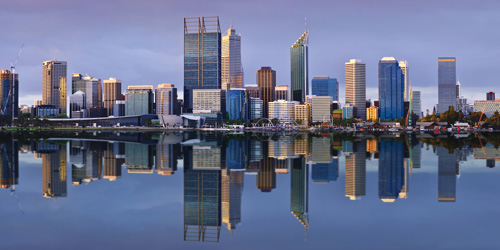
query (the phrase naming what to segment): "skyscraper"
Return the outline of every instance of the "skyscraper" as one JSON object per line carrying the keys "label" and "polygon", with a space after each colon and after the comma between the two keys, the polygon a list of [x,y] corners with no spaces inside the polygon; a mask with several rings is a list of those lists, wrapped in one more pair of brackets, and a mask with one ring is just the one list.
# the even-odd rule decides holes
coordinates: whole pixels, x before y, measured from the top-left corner
{"label": "skyscraper", "polygon": [[192,93],[193,89],[221,89],[221,35],[218,16],[213,17],[206,17],[184,18],[184,106],[187,114],[193,110],[193,97]]}
{"label": "skyscraper", "polygon": [[85,93],[86,103],[86,109],[95,108],[102,108],[102,89],[101,80],[90,76],[89,75],[83,76],[80,74],[72,74],[72,94],[76,93],[77,91],[81,91]]}
{"label": "skyscraper", "polygon": [[125,115],[128,116],[136,115],[153,114],[153,85],[143,85],[141,86],[128,86],[125,97],[125,109],[126,107]]}
{"label": "skyscraper", "polygon": [[107,116],[111,116],[113,113],[113,109],[112,111],[113,106],[116,102],[116,101],[121,99],[121,84],[122,86],[121,80],[117,80],[116,78],[109,78],[108,80],[104,80],[103,83],[104,90],[103,92],[104,96],[103,101],[104,105],[103,106],[106,110],[106,112]]}
{"label": "skyscraper", "polygon": [[269,102],[271,102],[275,100],[276,75],[276,71],[272,70],[272,68],[270,67],[261,67],[261,69],[257,71],[257,85],[261,88],[262,92],[262,98],[264,106],[263,107],[264,114],[264,118],[268,118],[268,112]]}
{"label": "skyscraper", "polygon": [[289,101],[291,99],[290,96],[290,87],[285,85],[281,85],[283,86],[276,86],[275,89],[275,100],[285,100]]}
{"label": "skyscraper", "polygon": [[398,141],[393,141],[381,140],[379,150],[380,150],[379,161],[379,198],[384,202],[393,202],[397,199],[405,184],[404,181],[404,146],[402,142]]}
{"label": "skyscraper", "polygon": [[222,38],[222,84],[225,84],[229,86],[227,89],[235,88],[239,88],[243,87],[244,77],[241,59],[241,34],[236,33],[231,21],[231,25]]}
{"label": "skyscraper", "polygon": [[177,115],[177,88],[175,88],[174,84],[159,84],[155,91],[156,115]]}
{"label": "skyscraper", "polygon": [[366,119],[366,65],[357,59],[351,59],[350,62],[345,63],[345,102],[351,104],[355,109],[355,117],[362,119]]}
{"label": "skyscraper", "polygon": [[404,76],[403,83],[404,81],[404,101],[409,101],[410,99],[410,92],[409,71],[408,62],[405,60],[398,62],[399,66],[401,69]]}
{"label": "skyscraper", "polygon": [[418,116],[421,117],[421,92],[419,91],[412,91],[412,97],[411,95],[412,101],[413,113]]}
{"label": "skyscraper", "polygon": [[291,67],[291,85],[292,101],[298,101],[303,104],[306,100],[306,95],[309,95],[308,72],[308,31],[306,25],[305,31],[294,44],[290,47]]}
{"label": "skyscraper", "polygon": [[440,113],[446,112],[450,106],[456,107],[457,100],[456,87],[456,57],[439,57],[438,60],[438,108],[437,112]]}
{"label": "skyscraper", "polygon": [[7,70],[0,71],[0,115],[8,115],[13,118],[18,116],[18,99],[19,95],[18,91],[19,85],[18,74],[13,73]]}
{"label": "skyscraper", "polygon": [[55,106],[61,110],[61,113],[66,114],[66,99],[67,91],[66,87],[67,77],[67,62],[63,61],[53,61],[47,61],[43,62],[43,75],[42,79],[43,83],[42,100],[44,105],[51,105]]}
{"label": "skyscraper", "polygon": [[234,88],[227,91],[226,98],[226,105],[227,115],[228,119],[233,120],[248,120],[249,116],[248,117],[249,111],[249,106],[248,97],[245,89],[239,88]]}
{"label": "skyscraper", "polygon": [[331,78],[327,76],[317,76],[319,77],[314,77],[312,80],[312,95],[321,96],[331,96],[333,101],[339,101],[339,97],[338,93],[339,89],[339,84],[336,78]]}
{"label": "skyscraper", "polygon": [[379,62],[379,101],[380,119],[391,119],[391,120],[400,118],[404,116],[404,75],[396,59],[392,57],[384,57]]}

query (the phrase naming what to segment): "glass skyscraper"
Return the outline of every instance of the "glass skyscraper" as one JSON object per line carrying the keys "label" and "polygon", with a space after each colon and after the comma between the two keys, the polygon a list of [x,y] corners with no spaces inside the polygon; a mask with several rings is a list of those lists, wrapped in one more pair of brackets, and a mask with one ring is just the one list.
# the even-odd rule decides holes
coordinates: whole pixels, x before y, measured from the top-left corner
{"label": "glass skyscraper", "polygon": [[214,17],[208,17],[184,18],[184,105],[186,111],[191,112],[193,108],[193,89],[221,89],[221,35],[218,16]]}
{"label": "glass skyscraper", "polygon": [[396,59],[392,57],[384,57],[379,62],[379,101],[380,119],[391,119],[391,120],[400,118],[404,116],[404,75]]}
{"label": "glass skyscraper", "polygon": [[308,31],[306,26],[305,31],[294,44],[290,47],[291,65],[291,89],[292,101],[298,101],[303,104],[306,100],[306,95],[309,95],[308,72]]}
{"label": "glass skyscraper", "polygon": [[153,94],[153,86],[149,85],[142,86],[128,86],[127,91],[125,97],[125,109],[126,107],[125,114],[127,116],[136,115],[153,114],[154,95]]}
{"label": "glass skyscraper", "polygon": [[339,101],[338,90],[339,92],[339,84],[336,78],[330,78],[326,76],[324,77],[314,77],[312,80],[312,95],[321,96],[331,96],[334,102],[335,101]]}
{"label": "glass skyscraper", "polygon": [[236,32],[231,22],[230,28],[227,31],[222,38],[222,85],[226,84],[226,89],[237,88],[243,87],[243,71],[241,59],[241,35]]}
{"label": "glass skyscraper", "polygon": [[245,89],[239,88],[234,88],[227,91],[226,96],[226,102],[227,118],[230,120],[247,120],[248,118],[249,109],[248,96]]}
{"label": "glass skyscraper", "polygon": [[18,116],[18,85],[19,87],[18,75],[7,70],[0,71],[0,115],[9,115],[13,118]]}
{"label": "glass skyscraper", "polygon": [[442,113],[448,110],[450,106],[456,107],[457,102],[456,73],[456,57],[439,57],[438,60],[438,108],[437,112]]}

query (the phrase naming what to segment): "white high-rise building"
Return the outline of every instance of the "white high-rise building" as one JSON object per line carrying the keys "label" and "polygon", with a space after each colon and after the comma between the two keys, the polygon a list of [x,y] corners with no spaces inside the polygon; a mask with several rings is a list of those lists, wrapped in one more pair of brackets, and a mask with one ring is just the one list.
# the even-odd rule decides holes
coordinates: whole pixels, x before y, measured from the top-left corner
{"label": "white high-rise building", "polygon": [[281,85],[283,86],[276,86],[275,89],[275,100],[285,100],[289,101],[291,99],[290,92],[290,87],[285,85]]}
{"label": "white high-rise building", "polygon": [[295,119],[295,105],[301,104],[297,101],[292,101],[278,100],[273,102],[269,102],[269,119],[279,119],[280,123],[292,123]]}
{"label": "white high-rise building", "polygon": [[350,62],[345,63],[345,102],[353,106],[356,110],[355,118],[366,119],[366,64],[362,62],[358,59],[351,59]]}
{"label": "white high-rise building", "polygon": [[244,77],[241,59],[241,34],[237,34],[231,23],[230,27],[223,36],[222,41],[222,54],[221,58],[222,64],[221,63],[222,71],[222,81],[223,89],[228,90],[232,88],[239,88],[243,87],[244,83]]}
{"label": "white high-rise building", "polygon": [[419,116],[420,119],[421,117],[421,92],[419,91],[412,91],[412,101],[413,113]]}
{"label": "white high-rise building", "polygon": [[409,73],[408,62],[406,61],[399,61],[399,67],[401,68],[402,72],[404,75],[404,101],[409,101],[410,99],[410,92]]}

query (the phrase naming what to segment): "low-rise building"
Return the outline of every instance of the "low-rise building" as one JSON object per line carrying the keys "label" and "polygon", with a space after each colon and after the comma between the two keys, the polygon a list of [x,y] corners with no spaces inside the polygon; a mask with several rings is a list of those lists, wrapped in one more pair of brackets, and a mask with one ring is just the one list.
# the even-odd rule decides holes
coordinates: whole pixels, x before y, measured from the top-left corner
{"label": "low-rise building", "polygon": [[369,122],[376,122],[378,119],[378,107],[372,106],[366,109],[366,116],[367,114],[366,121]]}
{"label": "low-rise building", "polygon": [[335,109],[334,111],[333,109],[332,115],[332,119],[342,119],[343,117],[343,110],[341,109]]}
{"label": "low-rise building", "polygon": [[332,97],[330,96],[317,96],[313,95],[310,99],[311,99],[311,104],[312,122],[326,122],[330,121],[331,117],[332,109],[331,111],[332,103]]}
{"label": "low-rise building", "polygon": [[295,119],[298,124],[302,126],[308,126],[310,125],[311,109],[310,105],[306,103],[307,104],[301,104],[295,105]]}
{"label": "low-rise building", "polygon": [[348,104],[344,105],[344,106],[342,110],[342,119],[345,119],[354,118],[354,106],[349,105],[351,104]]}

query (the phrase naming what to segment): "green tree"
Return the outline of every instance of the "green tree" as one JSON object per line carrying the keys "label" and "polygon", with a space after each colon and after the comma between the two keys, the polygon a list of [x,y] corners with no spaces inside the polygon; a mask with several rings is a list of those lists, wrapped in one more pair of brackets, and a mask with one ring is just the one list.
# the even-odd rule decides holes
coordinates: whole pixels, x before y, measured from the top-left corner
{"label": "green tree", "polygon": [[57,118],[68,118],[68,116],[66,114],[62,113],[60,114],[59,115],[58,113]]}

